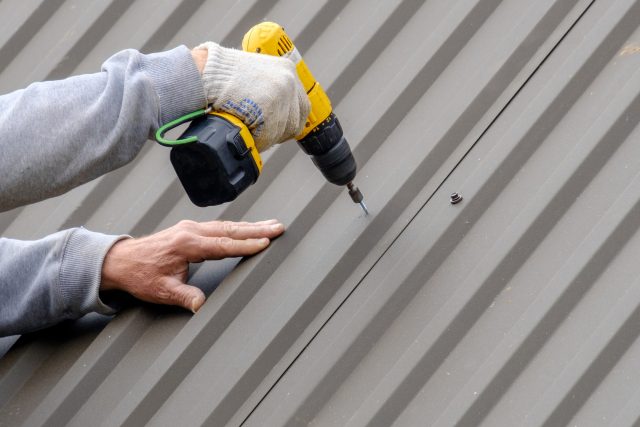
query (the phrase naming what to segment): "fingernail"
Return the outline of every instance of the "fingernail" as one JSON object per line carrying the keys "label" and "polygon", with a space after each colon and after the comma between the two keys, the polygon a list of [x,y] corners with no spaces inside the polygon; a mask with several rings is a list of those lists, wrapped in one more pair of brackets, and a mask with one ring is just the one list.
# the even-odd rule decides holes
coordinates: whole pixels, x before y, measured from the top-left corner
{"label": "fingernail", "polygon": [[270,240],[267,238],[262,238],[259,240],[260,244],[265,245],[265,246],[269,244]]}
{"label": "fingernail", "polygon": [[284,225],[280,223],[278,223],[270,226],[270,229],[273,231],[280,231],[284,229]]}

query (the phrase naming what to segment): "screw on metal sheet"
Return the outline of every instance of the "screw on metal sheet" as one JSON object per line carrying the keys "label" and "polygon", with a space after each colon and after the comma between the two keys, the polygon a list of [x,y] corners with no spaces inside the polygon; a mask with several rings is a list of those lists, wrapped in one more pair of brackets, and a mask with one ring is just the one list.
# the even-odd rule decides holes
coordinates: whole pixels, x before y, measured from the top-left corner
{"label": "screw on metal sheet", "polygon": [[462,201],[463,199],[463,197],[459,194],[454,192],[454,193],[451,194],[450,199],[450,203],[452,204],[456,204]]}

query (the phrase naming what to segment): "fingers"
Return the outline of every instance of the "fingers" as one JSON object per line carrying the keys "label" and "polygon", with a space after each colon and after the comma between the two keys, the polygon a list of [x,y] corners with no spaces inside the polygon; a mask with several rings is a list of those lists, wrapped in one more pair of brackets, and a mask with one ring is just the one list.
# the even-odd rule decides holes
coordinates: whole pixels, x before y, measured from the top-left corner
{"label": "fingers", "polygon": [[254,223],[246,222],[216,221],[199,223],[192,221],[182,221],[176,225],[176,231],[174,235],[174,250],[184,255],[189,262],[201,262],[205,260],[214,260],[228,257],[249,256],[261,251],[269,245],[271,239],[276,237],[284,232],[284,225],[277,220],[273,219]]}
{"label": "fingers", "polygon": [[284,232],[284,225],[274,219],[270,220],[253,223],[245,222],[219,221],[214,221],[200,223],[192,221],[182,221],[176,226],[185,231],[191,232],[204,237],[228,237],[237,240],[267,238],[271,239],[276,237]]}
{"label": "fingers", "polygon": [[217,260],[229,257],[237,257],[253,255],[263,250],[270,244],[270,240],[267,238],[237,240],[227,237],[205,237],[199,236],[194,238],[193,245],[185,245],[184,250],[189,262],[201,262],[205,260]]}
{"label": "fingers", "polygon": [[198,311],[205,302],[205,295],[199,288],[185,284],[174,278],[167,277],[164,285],[166,289],[166,299],[157,302],[164,304],[180,306],[194,313]]}

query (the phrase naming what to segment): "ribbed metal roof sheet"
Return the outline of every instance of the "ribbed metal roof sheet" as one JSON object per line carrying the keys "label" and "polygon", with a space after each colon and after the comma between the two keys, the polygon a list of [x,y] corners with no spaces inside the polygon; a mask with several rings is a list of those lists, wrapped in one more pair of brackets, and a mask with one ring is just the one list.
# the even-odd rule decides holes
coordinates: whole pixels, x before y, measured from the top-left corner
{"label": "ribbed metal roof sheet", "polygon": [[[150,143],[132,164],[60,197],[0,215],[3,236],[31,239],[77,224],[102,232],[141,234],[158,230],[183,219],[281,219],[288,231],[263,253],[242,262],[208,262],[194,268],[190,281],[213,293],[194,317],[177,309],[144,305],[126,310],[111,320],[95,315],[31,335],[0,341],[0,375],[0,425],[381,425],[490,426],[501,425],[633,425],[640,422],[639,309],[640,144],[637,126],[640,115],[640,0],[623,0],[291,1],[50,1],[24,2],[5,0],[0,5],[6,24],[0,31],[0,93],[21,87],[32,81],[94,71],[108,55],[127,47],[150,51],[210,39],[237,46],[247,28],[264,18],[283,23],[331,98],[361,168],[356,179],[372,213],[366,218],[341,190],[325,182],[296,144],[284,144],[266,155],[265,171],[259,182],[229,205],[201,210],[191,205],[173,174],[166,150]],[[463,195],[462,203],[449,203],[453,191]]]}

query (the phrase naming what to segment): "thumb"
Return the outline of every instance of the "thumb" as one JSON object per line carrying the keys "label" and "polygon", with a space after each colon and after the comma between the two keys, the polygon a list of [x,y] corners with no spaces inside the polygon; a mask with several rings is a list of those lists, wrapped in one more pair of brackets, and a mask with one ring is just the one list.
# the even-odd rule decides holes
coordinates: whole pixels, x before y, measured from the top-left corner
{"label": "thumb", "polygon": [[176,280],[172,287],[171,300],[168,304],[177,305],[195,313],[201,308],[205,301],[205,295],[199,288],[185,284]]}

